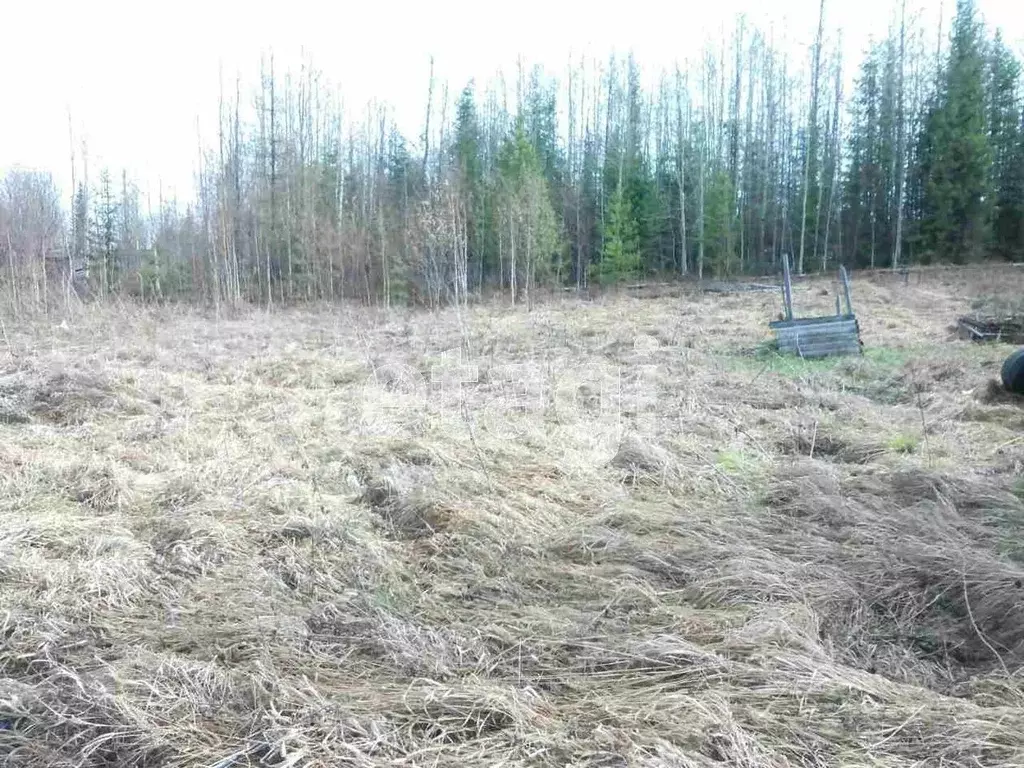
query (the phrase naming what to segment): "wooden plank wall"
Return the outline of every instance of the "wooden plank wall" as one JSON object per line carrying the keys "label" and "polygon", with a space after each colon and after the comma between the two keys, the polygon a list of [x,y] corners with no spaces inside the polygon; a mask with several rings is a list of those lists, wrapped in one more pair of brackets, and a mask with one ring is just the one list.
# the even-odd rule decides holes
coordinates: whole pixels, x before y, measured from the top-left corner
{"label": "wooden plank wall", "polygon": [[861,350],[859,338],[859,326],[855,318],[822,318],[820,322],[801,321],[792,325],[785,323],[775,323],[774,327],[780,351],[797,354],[805,358],[815,358],[836,355],[860,354]]}

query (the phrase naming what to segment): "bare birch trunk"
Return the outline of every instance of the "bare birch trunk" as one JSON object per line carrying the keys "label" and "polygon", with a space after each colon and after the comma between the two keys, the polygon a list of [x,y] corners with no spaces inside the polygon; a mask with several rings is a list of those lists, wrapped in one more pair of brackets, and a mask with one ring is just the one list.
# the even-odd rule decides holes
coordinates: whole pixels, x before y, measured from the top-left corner
{"label": "bare birch trunk", "polygon": [[904,103],[904,76],[905,72],[906,0],[902,0],[901,7],[900,52],[899,75],[897,90],[898,97],[897,120],[897,144],[896,159],[898,163],[897,178],[897,208],[895,238],[892,259],[892,269],[896,270],[900,266],[903,231],[904,185],[906,167],[904,131],[905,127]]}
{"label": "bare birch trunk", "polygon": [[682,95],[684,86],[682,77],[677,65],[676,72],[677,141],[678,147],[677,159],[678,165],[678,175],[681,242],[681,252],[679,268],[680,274],[685,276],[688,272],[688,256],[685,184],[686,180],[685,169],[686,158],[685,151],[685,137],[683,124]]}

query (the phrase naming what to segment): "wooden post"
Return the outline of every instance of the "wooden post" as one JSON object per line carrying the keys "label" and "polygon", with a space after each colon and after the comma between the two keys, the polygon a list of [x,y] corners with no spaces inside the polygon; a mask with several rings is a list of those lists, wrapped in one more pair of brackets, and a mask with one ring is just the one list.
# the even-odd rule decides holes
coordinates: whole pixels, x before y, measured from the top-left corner
{"label": "wooden post", "polygon": [[840,265],[840,276],[847,308],[847,313],[850,317],[854,314],[852,308],[851,296],[847,271],[844,266]]}
{"label": "wooden post", "polygon": [[787,320],[793,319],[791,278],[789,256],[788,254],[783,254],[783,294],[785,309],[785,315]]}
{"label": "wooden post", "polygon": [[841,309],[840,298],[837,293],[835,300],[836,316],[839,317],[841,316]]}

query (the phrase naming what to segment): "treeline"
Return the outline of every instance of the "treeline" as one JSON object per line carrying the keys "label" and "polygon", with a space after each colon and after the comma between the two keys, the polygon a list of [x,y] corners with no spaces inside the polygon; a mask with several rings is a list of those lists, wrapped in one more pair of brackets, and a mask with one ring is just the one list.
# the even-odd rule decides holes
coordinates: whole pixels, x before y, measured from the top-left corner
{"label": "treeline", "polygon": [[949,28],[927,34],[902,4],[885,38],[871,45],[859,67],[854,93],[845,95],[840,41],[827,37],[825,0],[808,61],[799,61],[740,19],[731,37],[645,87],[635,59],[570,63],[562,77],[520,65],[512,82],[471,83],[454,95],[431,75],[425,89],[423,131],[412,139],[402,134],[387,107],[370,106],[353,116],[312,66],[282,75],[268,58],[254,90],[237,81],[221,101],[216,141],[204,148],[193,201],[146,200],[128,177],[101,171],[95,178],[73,157],[75,196],[65,207],[48,176],[16,171],[0,183],[0,274],[18,300],[37,299],[56,285],[101,295],[120,293],[155,299],[274,303],[347,297],[384,305],[396,301],[435,305],[495,291],[527,303],[538,288],[575,287],[655,276],[697,276],[771,272],[787,252],[801,270],[1019,258],[1024,254],[1024,121],[1019,63],[1003,42],[983,27],[972,0],[959,0]]}

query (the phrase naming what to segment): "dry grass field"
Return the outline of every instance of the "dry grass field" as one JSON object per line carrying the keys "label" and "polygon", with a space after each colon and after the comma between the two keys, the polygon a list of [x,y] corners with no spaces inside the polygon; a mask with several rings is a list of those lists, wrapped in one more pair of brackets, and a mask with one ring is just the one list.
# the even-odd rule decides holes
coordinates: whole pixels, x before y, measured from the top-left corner
{"label": "dry grass field", "polygon": [[[211,315],[177,309],[84,306],[48,321],[7,319],[0,343],[0,754],[9,766],[893,766],[1024,766],[1024,406],[991,385],[1011,347],[957,341],[949,327],[979,297],[1023,295],[1024,269],[927,270],[909,277],[854,275],[853,290],[866,348],[863,357],[806,362],[776,355],[764,342],[782,301],[775,293],[551,300],[531,311],[483,306],[437,314],[345,308]],[[795,289],[798,312],[833,307],[834,286],[811,280]]]}

